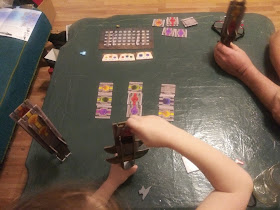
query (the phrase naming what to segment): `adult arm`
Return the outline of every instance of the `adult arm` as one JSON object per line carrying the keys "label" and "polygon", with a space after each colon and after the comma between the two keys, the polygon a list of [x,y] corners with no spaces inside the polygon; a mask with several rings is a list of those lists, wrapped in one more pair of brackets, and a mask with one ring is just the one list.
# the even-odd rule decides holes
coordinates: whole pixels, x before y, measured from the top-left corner
{"label": "adult arm", "polygon": [[230,74],[238,78],[250,88],[259,99],[268,109],[272,114],[277,123],[280,124],[280,87],[274,83],[260,72],[253,64],[245,52],[235,45],[231,43],[231,45],[229,48],[221,43],[218,43],[215,48],[214,52],[214,56],[217,63],[221,68]]}
{"label": "adult arm", "polygon": [[270,39],[269,52],[270,50],[270,59],[280,79],[280,29],[279,31],[273,34]]}
{"label": "adult arm", "polygon": [[205,175],[215,189],[200,205],[198,209],[246,209],[253,187],[252,180],[248,173],[239,166],[236,163],[226,156],[206,143],[194,137],[183,130],[172,125],[163,119],[155,116],[148,116],[142,117],[134,116],[128,119],[127,124],[132,130],[147,146],[156,147],[168,147],[180,153],[194,163]]}

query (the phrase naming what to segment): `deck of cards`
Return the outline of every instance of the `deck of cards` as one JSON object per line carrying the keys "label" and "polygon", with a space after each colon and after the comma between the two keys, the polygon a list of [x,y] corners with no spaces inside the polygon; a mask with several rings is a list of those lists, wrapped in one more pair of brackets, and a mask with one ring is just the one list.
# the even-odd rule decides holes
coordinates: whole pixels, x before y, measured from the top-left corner
{"label": "deck of cards", "polygon": [[113,83],[106,83],[102,82],[99,84],[97,101],[96,105],[97,107],[96,109],[95,118],[102,119],[110,119],[112,106],[111,107],[112,99]]}
{"label": "deck of cards", "polygon": [[175,95],[176,85],[172,84],[162,84],[161,87],[161,92],[159,98],[159,110],[158,115],[162,118],[166,119],[168,121],[174,121],[174,101]]}
{"label": "deck of cards", "polygon": [[129,82],[128,91],[127,106],[127,110],[126,117],[131,117],[129,116],[135,115],[142,116],[142,101],[143,95],[142,91],[143,87],[143,82]]}
{"label": "deck of cards", "polygon": [[198,24],[198,22],[192,17],[188,17],[190,18],[181,19],[182,24],[183,22],[184,27],[187,27],[185,28],[193,26]]}

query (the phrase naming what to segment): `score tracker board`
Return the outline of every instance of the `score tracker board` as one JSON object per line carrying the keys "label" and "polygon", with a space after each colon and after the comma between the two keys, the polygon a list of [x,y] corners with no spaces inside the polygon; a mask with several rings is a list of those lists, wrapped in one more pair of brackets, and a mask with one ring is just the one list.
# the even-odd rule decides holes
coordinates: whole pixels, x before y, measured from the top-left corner
{"label": "score tracker board", "polygon": [[154,47],[153,32],[154,31],[150,28],[121,28],[117,29],[107,29],[102,31],[100,37],[99,45],[99,49],[150,49]]}

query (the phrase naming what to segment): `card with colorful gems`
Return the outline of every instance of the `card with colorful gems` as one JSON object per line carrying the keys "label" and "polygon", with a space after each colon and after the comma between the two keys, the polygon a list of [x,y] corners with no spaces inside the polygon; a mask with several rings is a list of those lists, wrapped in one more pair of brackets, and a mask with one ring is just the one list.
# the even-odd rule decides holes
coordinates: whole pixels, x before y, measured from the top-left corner
{"label": "card with colorful gems", "polygon": [[128,91],[129,92],[142,92],[143,86],[143,82],[129,82]]}
{"label": "card with colorful gems", "polygon": [[162,105],[158,107],[160,108],[159,109],[158,116],[162,118],[167,120],[168,121],[174,121],[174,107],[172,106],[168,106]]}
{"label": "card with colorful gems", "polygon": [[119,59],[119,61],[135,61],[135,55],[132,53],[122,53],[124,54],[120,54]]}
{"label": "card with colorful gems", "polygon": [[142,92],[130,92],[128,93],[127,104],[138,105],[136,104],[141,105],[142,105],[142,99],[143,95]]}
{"label": "card with colorful gems", "polygon": [[129,116],[135,115],[142,116],[142,105],[139,105],[135,104],[137,105],[128,104],[127,106],[127,110],[126,117],[131,117]]}
{"label": "card with colorful gems", "polygon": [[170,27],[171,26],[172,27],[180,25],[179,24],[179,18],[177,17],[167,17],[166,20],[166,26]]}
{"label": "card with colorful gems", "polygon": [[112,94],[110,93],[106,93],[98,92],[97,103],[97,105],[111,105],[112,101]]}
{"label": "card with colorful gems", "polygon": [[168,28],[164,27],[162,33],[163,36],[172,36],[173,32],[173,29],[172,28]]}
{"label": "card with colorful gems", "polygon": [[164,19],[154,19],[152,25],[152,26],[157,27],[164,27],[165,21]]}
{"label": "card with colorful gems", "polygon": [[95,118],[102,119],[110,119],[112,106],[98,105],[97,106],[95,116]]}
{"label": "card with colorful gems", "polygon": [[98,92],[108,93],[112,93],[113,89],[113,83],[108,83],[100,82],[98,90]]}
{"label": "card with colorful gems", "polygon": [[174,95],[170,94],[171,95],[165,94],[160,94],[159,101],[159,105],[161,105],[174,106]]}
{"label": "card with colorful gems", "polygon": [[153,57],[152,52],[138,52],[136,56],[136,60],[144,60],[153,59]]}
{"label": "card with colorful gems", "polygon": [[117,54],[104,54],[102,60],[103,62],[112,61],[119,61],[119,55]]}

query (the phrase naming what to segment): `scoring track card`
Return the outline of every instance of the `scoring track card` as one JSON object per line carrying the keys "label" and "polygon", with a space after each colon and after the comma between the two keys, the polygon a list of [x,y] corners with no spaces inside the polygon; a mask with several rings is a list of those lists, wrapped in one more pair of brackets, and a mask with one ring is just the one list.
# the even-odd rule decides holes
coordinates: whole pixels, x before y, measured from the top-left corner
{"label": "scoring track card", "polygon": [[150,49],[154,47],[153,32],[152,28],[142,28],[138,27],[140,28],[127,28],[111,29],[107,29],[102,31],[100,37],[99,45],[98,48],[101,49]]}

